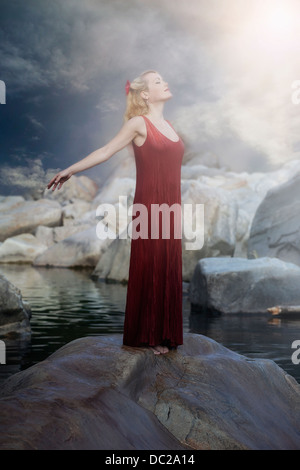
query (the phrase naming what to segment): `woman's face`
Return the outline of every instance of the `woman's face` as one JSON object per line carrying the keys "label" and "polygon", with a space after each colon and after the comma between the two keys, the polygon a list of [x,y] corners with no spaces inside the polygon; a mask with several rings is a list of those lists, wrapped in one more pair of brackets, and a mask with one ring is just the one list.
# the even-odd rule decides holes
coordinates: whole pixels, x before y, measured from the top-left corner
{"label": "woman's face", "polygon": [[168,83],[163,79],[159,73],[148,73],[145,77],[148,84],[148,89],[147,93],[148,101],[152,103],[160,101],[165,101],[173,97],[168,87]]}

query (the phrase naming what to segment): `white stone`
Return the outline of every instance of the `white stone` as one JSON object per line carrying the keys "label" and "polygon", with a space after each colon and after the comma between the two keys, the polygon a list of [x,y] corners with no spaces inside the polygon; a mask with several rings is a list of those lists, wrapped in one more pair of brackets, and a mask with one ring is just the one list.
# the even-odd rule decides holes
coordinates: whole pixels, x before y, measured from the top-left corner
{"label": "white stone", "polygon": [[24,233],[22,234],[8,238],[1,244],[0,249],[0,263],[31,263],[36,256],[44,252],[47,248],[47,246],[39,241],[35,236],[29,233]]}

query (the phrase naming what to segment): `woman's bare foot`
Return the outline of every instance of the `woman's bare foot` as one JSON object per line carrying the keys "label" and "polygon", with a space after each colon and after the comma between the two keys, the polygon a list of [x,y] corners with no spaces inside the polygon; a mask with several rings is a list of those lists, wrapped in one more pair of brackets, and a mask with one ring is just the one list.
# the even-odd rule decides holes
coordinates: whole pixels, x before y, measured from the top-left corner
{"label": "woman's bare foot", "polygon": [[160,355],[160,351],[155,348],[157,347],[150,347],[150,348],[153,352],[155,355]]}
{"label": "woman's bare foot", "polygon": [[160,345],[156,345],[158,346],[150,347],[154,353],[155,355],[164,354],[168,353],[169,351],[168,347]]}

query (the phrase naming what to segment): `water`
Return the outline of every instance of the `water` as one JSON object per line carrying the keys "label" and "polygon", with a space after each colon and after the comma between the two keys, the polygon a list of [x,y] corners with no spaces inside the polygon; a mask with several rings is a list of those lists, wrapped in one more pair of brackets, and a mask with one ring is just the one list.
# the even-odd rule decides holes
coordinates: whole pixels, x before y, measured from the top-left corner
{"label": "water", "polygon": [[[0,268],[0,272],[21,290],[23,298],[28,301],[32,309],[31,327],[33,333],[28,341],[20,341],[12,335],[5,337],[7,365],[0,365],[0,381],[17,372],[45,359],[60,347],[74,339],[86,336],[117,334],[122,334],[127,287],[126,285],[101,282],[91,279],[92,269],[73,269],[33,267],[29,265],[2,264]],[[185,283],[183,301],[183,330],[208,336],[232,350],[251,358],[262,358],[271,359],[295,378],[300,384],[300,365],[293,365],[291,358],[293,351],[291,347],[294,340],[300,340],[300,318],[279,319],[266,315],[224,315],[209,317],[197,314],[190,314],[190,305],[187,293],[187,285]]]}

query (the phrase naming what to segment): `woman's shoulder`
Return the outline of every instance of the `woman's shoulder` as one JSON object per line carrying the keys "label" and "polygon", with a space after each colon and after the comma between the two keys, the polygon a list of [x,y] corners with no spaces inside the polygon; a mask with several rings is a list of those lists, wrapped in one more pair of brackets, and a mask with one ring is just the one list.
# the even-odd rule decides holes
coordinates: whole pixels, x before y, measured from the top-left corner
{"label": "woman's shoulder", "polygon": [[142,115],[138,115],[131,118],[127,121],[128,125],[140,133],[144,133],[145,127],[145,121]]}
{"label": "woman's shoulder", "polygon": [[138,115],[136,116],[135,116],[129,119],[128,122],[132,123],[132,125],[141,125],[139,124],[144,123],[144,119],[142,115]]}

